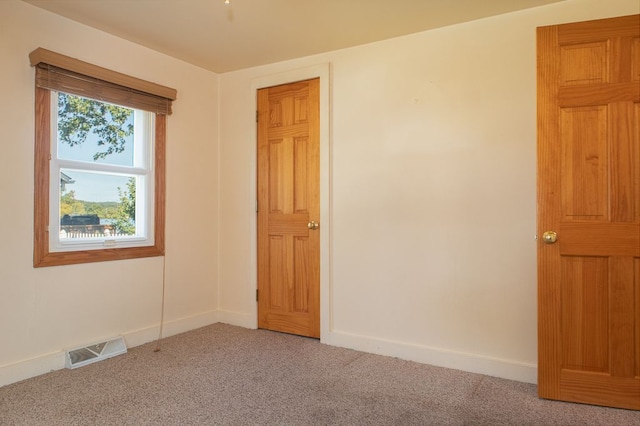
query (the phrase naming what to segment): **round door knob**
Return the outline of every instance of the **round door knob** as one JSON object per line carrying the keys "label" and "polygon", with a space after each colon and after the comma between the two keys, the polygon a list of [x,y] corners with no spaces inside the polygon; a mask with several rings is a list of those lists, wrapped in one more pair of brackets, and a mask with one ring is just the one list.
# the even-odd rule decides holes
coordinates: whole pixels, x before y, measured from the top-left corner
{"label": "round door knob", "polygon": [[312,222],[308,222],[307,227],[311,230],[317,230],[319,226],[319,224],[314,221],[310,221]]}
{"label": "round door knob", "polygon": [[552,231],[547,231],[543,233],[543,237],[542,238],[544,243],[548,244],[552,244],[556,242],[557,240],[557,236],[556,232]]}

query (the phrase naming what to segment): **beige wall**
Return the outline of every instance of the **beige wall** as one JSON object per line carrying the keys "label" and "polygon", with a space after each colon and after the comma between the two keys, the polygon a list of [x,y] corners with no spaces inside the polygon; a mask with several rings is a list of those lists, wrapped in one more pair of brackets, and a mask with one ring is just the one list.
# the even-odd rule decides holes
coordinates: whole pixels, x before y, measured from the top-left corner
{"label": "beige wall", "polygon": [[34,83],[34,73],[28,62],[28,53],[39,46],[141,78],[176,88],[179,96],[168,122],[167,174],[166,334],[172,334],[217,321],[217,275],[218,179],[217,114],[217,75],[49,13],[17,0],[2,0],[0,4],[0,77],[3,100],[0,104],[0,142],[3,160],[0,169],[0,221],[3,242],[0,246],[0,385],[61,367],[64,348],[96,341],[102,338],[123,334],[130,346],[153,340],[158,334],[162,290],[163,258],[155,258],[36,269],[32,268]]}
{"label": "beige wall", "polygon": [[62,367],[64,348],[122,334],[131,346],[155,339],[158,331],[163,264],[160,258],[38,269],[32,269],[33,151],[33,70],[28,66],[27,53],[39,46],[178,89],[179,98],[169,120],[168,143],[166,335],[219,321],[255,328],[255,88],[266,82],[279,82],[319,69],[327,84],[327,109],[332,121],[323,142],[322,340],[327,343],[525,381],[536,381],[535,151],[535,26],[639,13],[638,0],[568,0],[561,3],[331,53],[220,75],[211,73],[14,0],[0,2],[0,79],[5,101],[0,104],[0,142],[5,160],[0,168],[0,216],[4,244],[0,245],[0,385]]}
{"label": "beige wall", "polygon": [[322,142],[331,152],[331,162],[322,166],[331,184],[320,226],[325,230],[322,285],[322,340],[327,343],[530,382],[536,381],[537,348],[536,315],[536,159],[535,27],[544,25],[638,13],[640,5],[636,0],[574,0],[349,49],[221,75],[220,182],[221,229],[220,320],[255,328],[255,159],[254,90],[262,81],[314,65],[331,66],[331,138]]}

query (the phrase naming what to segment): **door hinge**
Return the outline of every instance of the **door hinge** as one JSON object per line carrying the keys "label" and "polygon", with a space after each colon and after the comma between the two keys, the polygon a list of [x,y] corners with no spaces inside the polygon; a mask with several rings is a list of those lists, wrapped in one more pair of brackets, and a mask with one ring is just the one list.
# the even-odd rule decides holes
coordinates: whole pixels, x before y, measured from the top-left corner
{"label": "door hinge", "polygon": [[256,200],[255,203],[255,211],[256,213],[259,212],[258,204],[258,200]]}
{"label": "door hinge", "polygon": [[256,289],[256,302],[260,301],[259,300],[259,291],[260,290]]}
{"label": "door hinge", "polygon": [[259,122],[259,111],[256,111],[256,122]]}

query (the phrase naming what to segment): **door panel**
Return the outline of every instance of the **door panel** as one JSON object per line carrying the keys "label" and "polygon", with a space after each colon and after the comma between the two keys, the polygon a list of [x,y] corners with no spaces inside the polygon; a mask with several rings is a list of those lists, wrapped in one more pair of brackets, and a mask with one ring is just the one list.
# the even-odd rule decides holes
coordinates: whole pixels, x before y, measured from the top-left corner
{"label": "door panel", "polygon": [[640,15],[538,28],[538,232],[553,231],[557,232],[557,242],[548,244],[541,238],[538,246],[539,396],[547,398],[636,409],[640,409],[640,226],[640,89],[639,66]]}
{"label": "door panel", "polygon": [[319,221],[319,81],[316,79],[258,90],[258,327],[312,337],[319,337],[319,263],[320,241],[318,230],[309,228],[310,221]]}
{"label": "door panel", "polygon": [[570,369],[600,372],[606,372],[609,367],[608,361],[609,357],[608,348],[605,343],[609,337],[609,326],[607,314],[609,300],[608,296],[607,277],[609,272],[608,259],[604,257],[586,257],[572,256],[562,258],[561,278],[563,283],[561,293],[563,304],[561,323],[564,340],[562,365]]}
{"label": "door panel", "polygon": [[608,202],[608,179],[606,166],[608,153],[608,146],[600,141],[606,141],[607,123],[608,112],[606,106],[597,107],[565,108],[560,110],[561,122],[562,157],[560,166],[564,172],[562,176],[562,213],[566,220],[597,220],[606,218]]}

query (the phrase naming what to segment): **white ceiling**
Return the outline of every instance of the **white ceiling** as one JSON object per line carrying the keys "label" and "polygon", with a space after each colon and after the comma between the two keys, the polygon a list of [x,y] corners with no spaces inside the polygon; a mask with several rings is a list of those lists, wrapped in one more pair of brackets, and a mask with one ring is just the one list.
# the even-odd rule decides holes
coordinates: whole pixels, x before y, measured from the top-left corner
{"label": "white ceiling", "polygon": [[230,0],[230,5],[225,5],[223,0],[22,0],[28,3],[212,71],[220,73],[261,65],[363,44],[477,19],[557,2],[563,0]]}

